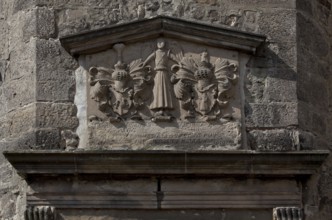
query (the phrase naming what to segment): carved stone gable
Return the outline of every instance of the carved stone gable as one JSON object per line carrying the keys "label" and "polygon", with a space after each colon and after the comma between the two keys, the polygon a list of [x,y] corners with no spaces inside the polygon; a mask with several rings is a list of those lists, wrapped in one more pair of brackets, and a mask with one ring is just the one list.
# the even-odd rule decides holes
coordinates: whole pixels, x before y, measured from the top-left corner
{"label": "carved stone gable", "polygon": [[71,53],[78,58],[82,68],[77,75],[84,75],[79,80],[86,82],[86,88],[77,88],[78,105],[86,106],[83,112],[78,112],[82,117],[79,130],[88,135],[88,138],[80,137],[80,145],[85,147],[92,146],[96,148],[119,149],[133,148],[138,149],[238,149],[241,142],[241,118],[243,106],[241,95],[243,89],[241,85],[246,63],[249,59],[249,55],[255,52],[256,48],[265,38],[261,36],[167,17],[159,17],[120,25],[79,35],[67,37],[61,40],[65,48]]}

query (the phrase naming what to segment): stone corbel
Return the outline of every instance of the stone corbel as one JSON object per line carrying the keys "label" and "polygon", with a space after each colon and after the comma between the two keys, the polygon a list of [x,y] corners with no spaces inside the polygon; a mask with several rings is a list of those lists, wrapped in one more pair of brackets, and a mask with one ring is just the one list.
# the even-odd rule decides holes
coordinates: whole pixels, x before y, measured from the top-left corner
{"label": "stone corbel", "polygon": [[296,207],[278,207],[273,209],[273,220],[303,220],[302,210],[300,208]]}
{"label": "stone corbel", "polygon": [[57,216],[55,208],[51,206],[28,206],[25,212],[25,220],[57,220]]}

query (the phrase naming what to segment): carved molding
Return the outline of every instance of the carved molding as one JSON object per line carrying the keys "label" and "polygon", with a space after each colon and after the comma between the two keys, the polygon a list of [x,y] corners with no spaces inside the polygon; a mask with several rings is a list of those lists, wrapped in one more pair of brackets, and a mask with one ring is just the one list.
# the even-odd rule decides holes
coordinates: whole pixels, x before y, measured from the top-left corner
{"label": "carved molding", "polygon": [[273,220],[303,220],[303,218],[302,209],[301,209],[297,207],[278,207],[273,209]]}
{"label": "carved molding", "polygon": [[60,40],[63,46],[68,52],[74,56],[78,56],[82,54],[89,54],[99,52],[111,48],[114,44],[121,43],[125,44],[158,37],[160,36],[180,39],[192,42],[216,47],[220,47],[250,53],[255,53],[257,47],[265,41],[266,37],[262,35],[230,29],[219,26],[200,23],[171,17],[161,16],[157,16],[157,17],[135,21],[123,24],[114,25],[107,28],[62,37]]}
{"label": "carved molding", "polygon": [[57,216],[55,208],[51,206],[28,206],[25,212],[25,220],[57,220]]}
{"label": "carved molding", "polygon": [[309,151],[269,153],[265,152],[239,151],[234,152],[226,151],[181,152],[179,151],[172,152],[166,151],[100,151],[78,152],[57,152],[44,150],[42,151],[4,152],[4,155],[17,171],[20,174],[24,177],[31,175],[55,175],[70,174],[75,175],[79,174],[120,175],[148,176],[159,175],[193,175],[234,176],[258,175],[267,176],[301,176],[312,175],[325,159],[329,153],[328,151]]}
{"label": "carved molding", "polygon": [[[296,186],[296,179],[308,177],[314,173],[328,155],[328,151],[310,151],[274,153],[245,151],[231,152],[227,151],[221,152],[196,152],[120,151],[58,152],[42,150],[44,151],[3,152],[5,156],[17,171],[21,175],[28,180],[34,179],[36,184],[34,191],[27,195],[27,202],[30,206],[26,212],[27,220],[36,220],[35,216],[47,216],[51,219],[56,216],[54,210],[49,204],[58,209],[67,208],[98,209],[150,209],[161,208],[166,209],[187,208],[191,209],[230,208],[269,208],[286,206],[295,207],[301,205],[301,193]],[[203,177],[205,182],[206,177],[238,178],[244,180],[259,177],[270,179],[277,178],[294,181],[291,188],[286,188],[282,186],[291,186],[286,182],[282,181],[280,188],[275,188],[275,185],[268,185],[250,182],[253,187],[244,190],[244,186],[240,183],[236,186],[225,183],[231,190],[212,183],[216,190],[209,190],[193,188],[187,188],[187,184],[182,184],[182,188],[174,188],[180,180],[193,177]],[[73,189],[67,178],[77,181],[79,175],[84,181],[87,176],[98,185],[98,181],[104,182],[109,177],[123,181],[123,177],[129,180],[130,185],[124,186],[124,191],[120,192],[111,187],[100,188],[82,181]],[[135,182],[131,182],[131,177],[137,178],[142,177],[153,179],[162,177],[160,191],[156,192],[157,181],[155,187],[143,190],[138,186],[134,191]],[[295,220],[301,220],[298,209],[286,208],[275,208],[275,220],[287,220],[293,218],[286,218],[290,209]],[[54,184],[53,179],[60,179],[64,178],[60,190],[49,189],[42,184]],[[193,184],[192,179],[189,184]]]}

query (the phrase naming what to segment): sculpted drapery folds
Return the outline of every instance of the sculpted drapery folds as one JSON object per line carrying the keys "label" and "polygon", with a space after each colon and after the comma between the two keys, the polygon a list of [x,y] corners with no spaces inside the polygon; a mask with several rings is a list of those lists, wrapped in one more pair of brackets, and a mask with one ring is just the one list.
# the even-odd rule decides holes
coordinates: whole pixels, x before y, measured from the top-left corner
{"label": "sculpted drapery folds", "polygon": [[172,54],[170,50],[165,49],[165,43],[164,39],[158,39],[157,44],[157,50],[152,53],[144,62],[144,66],[150,62],[154,59],[154,67],[155,75],[154,80],[153,95],[153,99],[149,109],[155,111],[154,120],[160,120],[163,118],[167,120],[172,115],[168,112],[174,109],[172,89],[170,78],[171,78],[169,69],[168,64],[170,60],[176,63],[176,57]]}
{"label": "sculpted drapery folds", "polygon": [[[117,51],[118,56],[118,60],[113,69],[109,69],[101,67],[93,67],[89,69],[90,77],[90,97],[98,103],[99,110],[104,113],[113,123],[122,119],[142,119],[141,114],[142,109],[151,111],[150,115],[151,121],[171,121],[175,118],[173,112],[178,111],[182,119],[196,118],[198,120],[215,120],[222,117],[222,108],[226,106],[231,96],[229,92],[237,80],[237,65],[225,59],[218,58],[211,64],[210,57],[207,51],[203,51],[200,55],[200,59],[196,60],[191,56],[186,56],[181,52],[175,55],[166,46],[164,39],[157,39],[157,49],[150,54],[143,62],[141,58],[130,62],[129,66],[123,60],[122,53],[125,46],[121,44],[114,45],[113,49]],[[178,105],[181,109],[175,109]],[[179,104],[175,103],[177,99]],[[152,86],[148,86],[151,82]]]}

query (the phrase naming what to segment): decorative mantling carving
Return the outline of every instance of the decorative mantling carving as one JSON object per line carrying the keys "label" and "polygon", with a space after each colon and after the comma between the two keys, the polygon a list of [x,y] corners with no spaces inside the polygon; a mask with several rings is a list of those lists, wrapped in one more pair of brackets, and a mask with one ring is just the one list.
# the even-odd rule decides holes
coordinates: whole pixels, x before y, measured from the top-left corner
{"label": "decorative mantling carving", "polygon": [[[195,118],[199,120],[216,120],[222,116],[222,108],[226,106],[231,96],[230,90],[237,81],[237,65],[219,57],[214,64],[210,62],[208,51],[202,51],[200,60],[185,56],[182,52],[174,55],[171,50],[166,49],[166,42],[162,39],[158,39],[157,44],[157,49],[150,54],[143,63],[142,58],[132,61],[129,65],[123,62],[122,53],[125,47],[124,44],[117,44],[112,47],[117,51],[118,56],[118,60],[113,69],[109,69],[101,67],[91,67],[89,71],[90,75],[90,97],[98,103],[98,109],[102,112],[113,122],[128,119],[142,119],[139,111],[143,108],[147,108],[151,110],[151,121],[170,121],[175,118],[172,113],[176,105],[174,103],[175,99],[179,100],[181,111],[181,118],[187,119],[191,118]],[[98,118],[94,116],[90,116],[90,121]],[[150,94],[150,101],[144,94]],[[150,84],[154,86],[147,86]]]}
{"label": "decorative mantling carving", "polygon": [[296,207],[278,207],[273,209],[273,220],[302,220],[303,218],[302,211],[300,208]]}
{"label": "decorative mantling carving", "polygon": [[[94,67],[90,68],[90,84],[91,88],[90,93],[90,97],[98,103],[98,109],[103,112],[109,117],[111,122],[115,122],[125,118],[140,119],[142,118],[138,115],[139,108],[144,104],[144,100],[141,95],[145,88],[146,84],[150,81],[151,77],[149,76],[150,70],[149,66],[144,66],[144,65],[141,59],[134,60],[128,65],[122,61],[122,52],[124,48],[124,44],[117,44],[113,47],[117,52],[118,56],[118,60],[113,69],[108,69],[101,67]],[[94,118],[90,116],[90,120],[93,120]]]}
{"label": "decorative mantling carving", "polygon": [[221,114],[221,108],[225,107],[228,103],[228,101],[231,97],[229,91],[237,80],[237,66],[224,59],[218,58],[214,64],[210,63],[209,59],[209,55],[207,51],[201,52],[201,59],[198,63],[191,57],[182,57],[180,63],[171,67],[175,74],[173,78],[175,94],[176,98],[180,100],[181,108],[186,111],[185,118],[190,118],[194,117],[194,110],[198,115],[198,116],[206,120],[216,120]]}
{"label": "decorative mantling carving", "polygon": [[57,216],[55,208],[50,206],[28,206],[25,212],[25,220],[56,220],[57,218]]}

